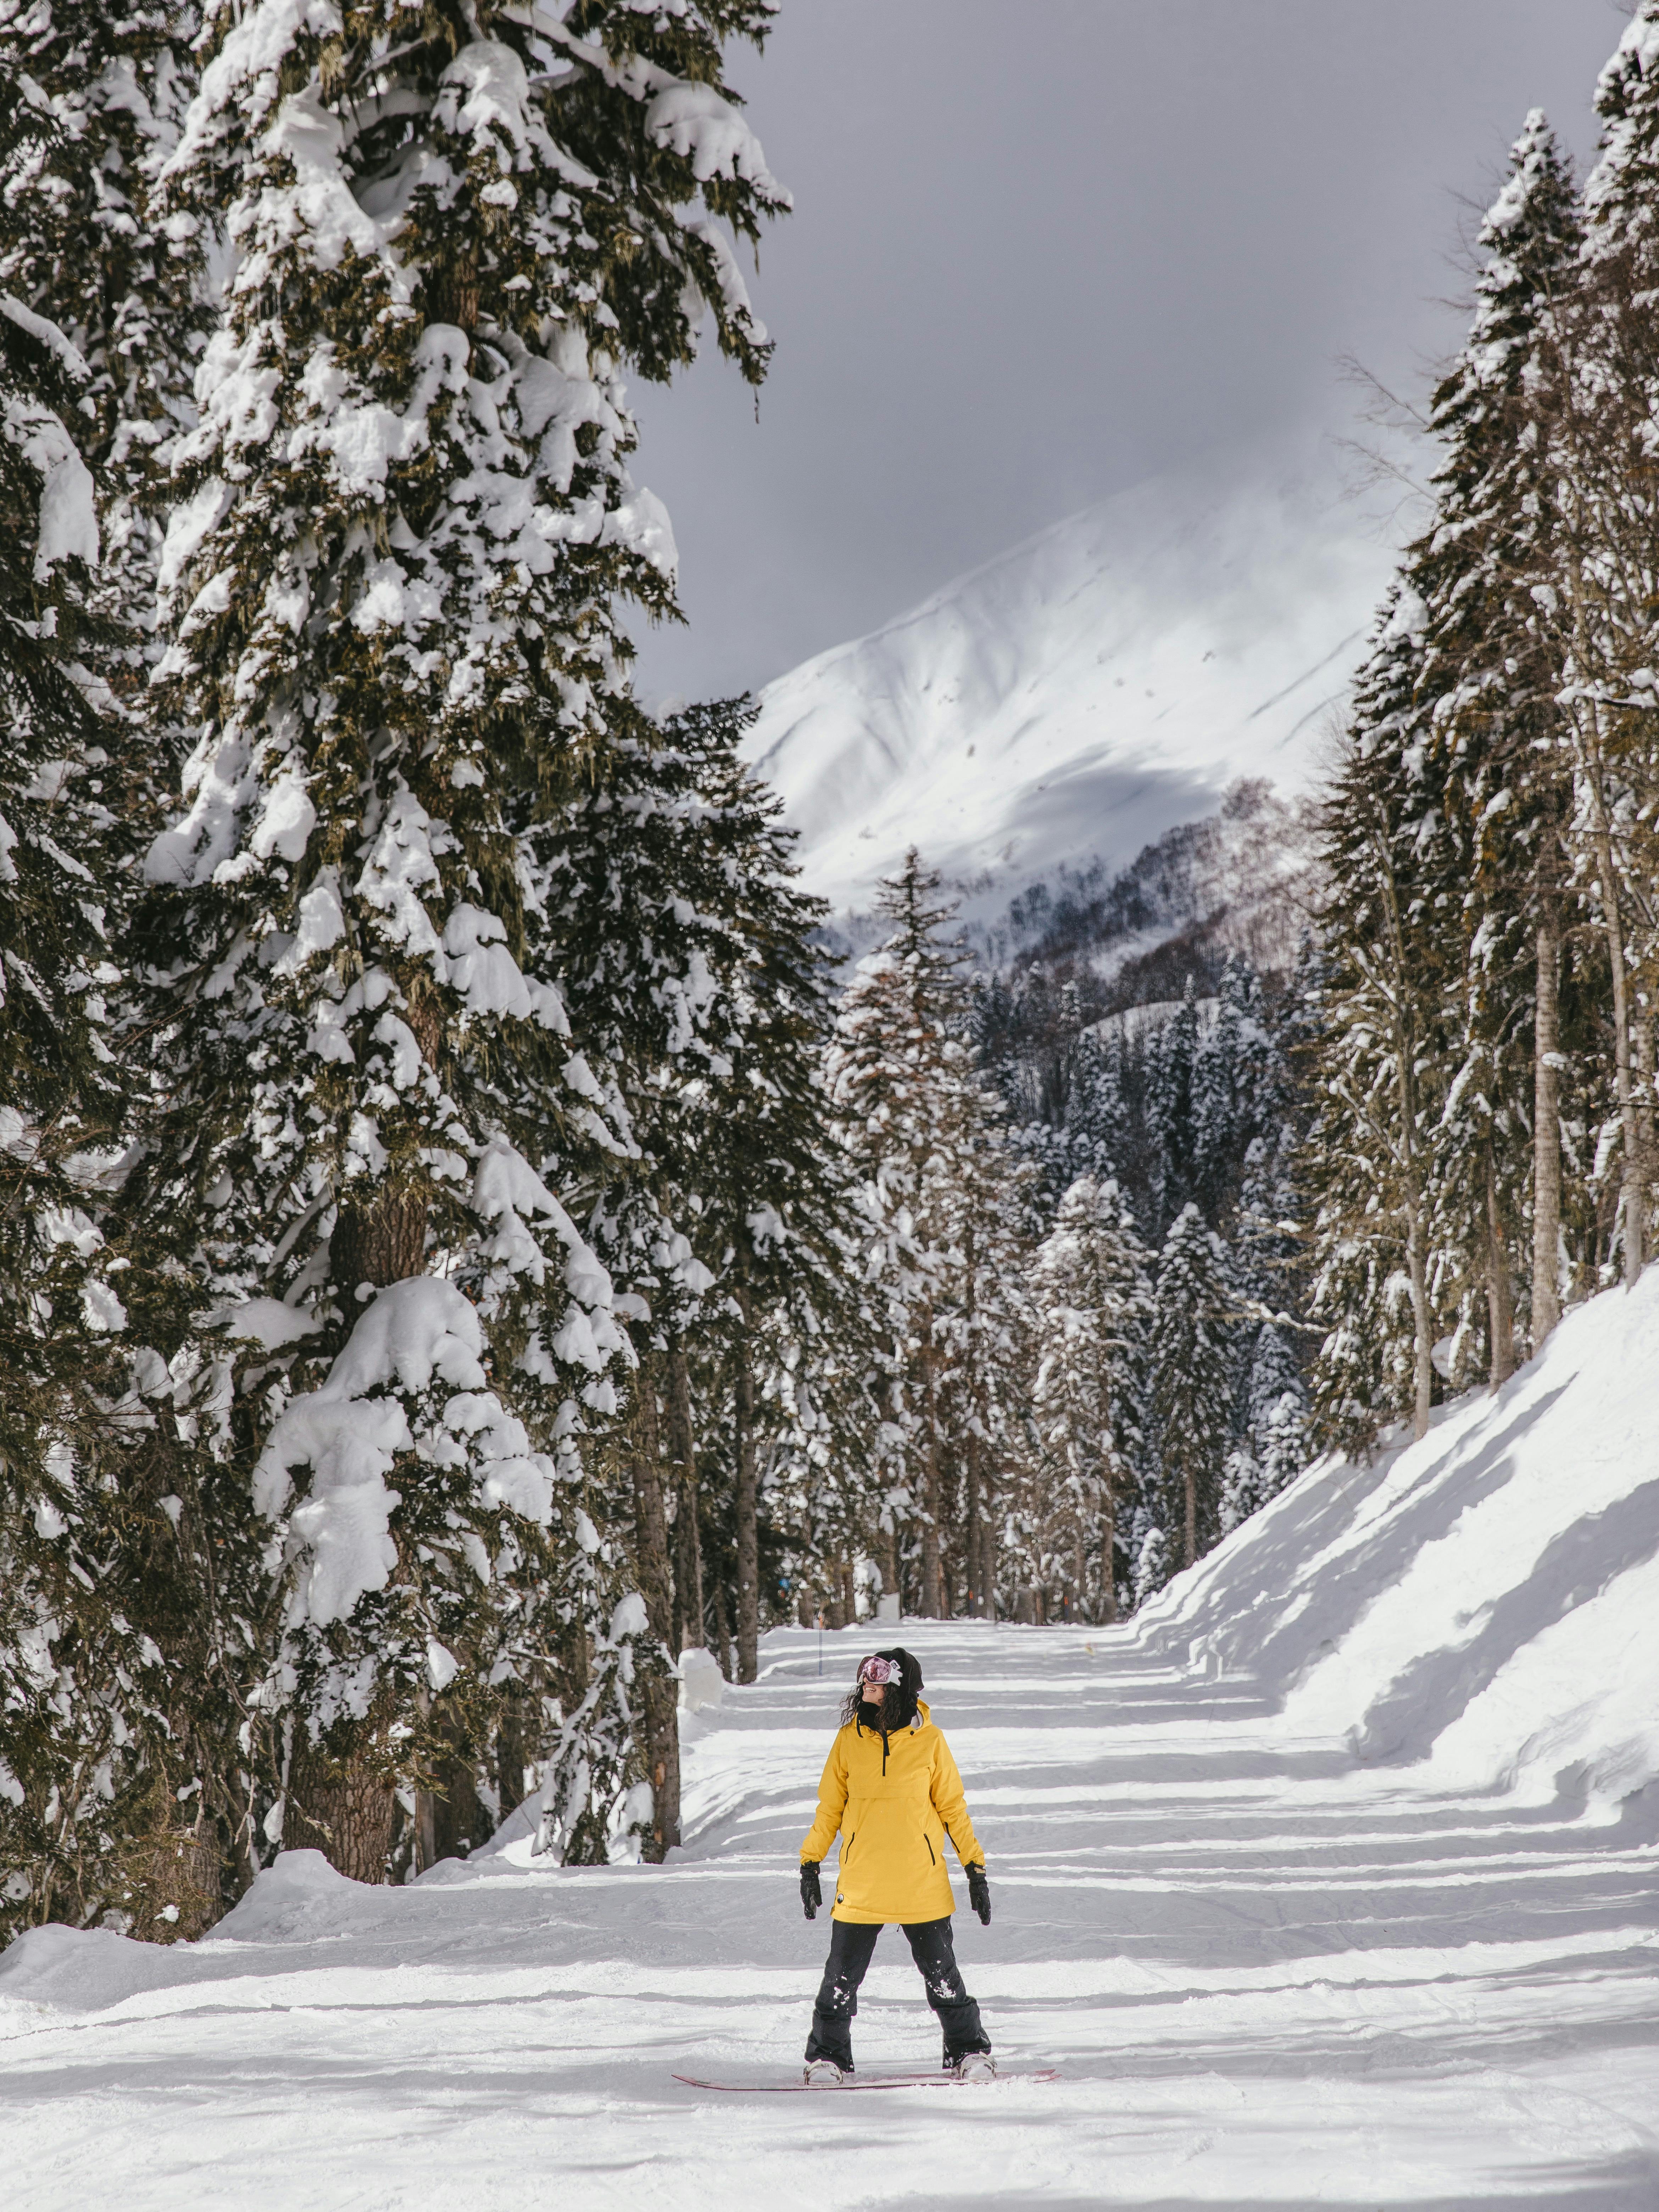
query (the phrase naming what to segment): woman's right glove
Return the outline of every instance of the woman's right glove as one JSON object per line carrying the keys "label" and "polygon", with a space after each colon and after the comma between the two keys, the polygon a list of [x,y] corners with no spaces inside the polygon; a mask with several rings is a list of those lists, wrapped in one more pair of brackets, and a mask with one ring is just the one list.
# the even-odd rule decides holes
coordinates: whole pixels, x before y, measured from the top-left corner
{"label": "woman's right glove", "polygon": [[989,1925],[991,1915],[990,1896],[985,1865],[982,1862],[968,1866],[966,1871],[970,1904],[983,1925]]}
{"label": "woman's right glove", "polygon": [[819,1877],[819,1862],[808,1860],[801,1862],[799,1886],[805,1916],[809,1921],[814,1918],[823,1902]]}

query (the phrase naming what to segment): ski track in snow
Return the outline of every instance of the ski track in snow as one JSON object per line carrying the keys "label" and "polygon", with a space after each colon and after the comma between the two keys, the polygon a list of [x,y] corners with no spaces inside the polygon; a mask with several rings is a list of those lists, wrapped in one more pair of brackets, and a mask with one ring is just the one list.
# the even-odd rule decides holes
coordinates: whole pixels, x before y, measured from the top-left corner
{"label": "ski track in snow", "polygon": [[[260,2212],[488,2212],[538,2201],[579,2208],[1143,2207],[1564,2208],[1564,2212],[1653,2212],[1659,2198],[1659,1886],[1654,1492],[1659,1445],[1650,1415],[1659,1273],[1577,1313],[1501,1395],[1454,1405],[1425,1442],[1364,1468],[1316,1468],[1123,1631],[906,1623],[988,1853],[995,1920],[982,1930],[958,1893],[957,1950],[1005,2065],[1057,2065],[1060,2081],[848,2099],[718,2096],[671,2078],[779,2079],[798,2066],[829,1926],[801,1917],[793,1873],[841,1692],[874,1631],[810,1633],[779,1631],[764,1640],[762,1680],[685,1722],[687,1847],[665,1869],[538,1868],[516,1817],[488,1852],[398,1891],[347,1884],[313,1853],[288,1854],[208,1940],[162,1950],[101,1932],[35,1931],[0,1960],[0,2202],[11,2212],[257,2206]],[[875,2071],[933,2063],[938,2039],[902,1936],[883,1936],[854,2032],[860,2064]],[[1565,1714],[1579,1760],[1557,1758]]]}

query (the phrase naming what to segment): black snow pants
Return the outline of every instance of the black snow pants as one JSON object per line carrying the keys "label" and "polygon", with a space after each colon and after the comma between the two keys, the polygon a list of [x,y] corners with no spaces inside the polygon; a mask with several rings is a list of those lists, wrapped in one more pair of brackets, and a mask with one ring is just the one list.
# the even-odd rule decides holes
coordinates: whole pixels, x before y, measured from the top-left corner
{"label": "black snow pants", "polygon": [[[848,2071],[853,2070],[850,2027],[857,2010],[857,1992],[870,1964],[882,1923],[858,1923],[833,1922],[830,1948],[814,2008],[805,2058],[829,2058]],[[967,1994],[954,1954],[951,1918],[948,1916],[933,1921],[902,1925],[915,1964],[923,1978],[927,2000],[943,2029],[945,2061],[947,2065],[969,2053],[991,2051],[976,2002]]]}

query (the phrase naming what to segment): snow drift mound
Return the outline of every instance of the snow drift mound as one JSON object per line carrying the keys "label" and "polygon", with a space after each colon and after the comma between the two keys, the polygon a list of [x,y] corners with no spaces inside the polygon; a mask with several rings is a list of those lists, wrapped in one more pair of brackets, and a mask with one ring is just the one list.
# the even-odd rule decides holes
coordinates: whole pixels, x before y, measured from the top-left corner
{"label": "snow drift mound", "polygon": [[1424,1784],[1455,1790],[1504,1790],[1542,1802],[1563,1791],[1606,1812],[1659,1776],[1659,1266],[1632,1291],[1609,1291],[1568,1316],[1542,1352],[1496,1395],[1473,1394],[1445,1409],[1428,1437],[1365,1464],[1322,1462],[1170,1587],[1133,1626],[1139,1644],[1173,1662],[1247,1673],[1280,1700],[1284,1727],[1305,1736],[1345,1735],[1362,1765],[1418,1767]]}
{"label": "snow drift mound", "polygon": [[1389,551],[1339,499],[1328,467],[1313,457],[1278,455],[1241,481],[1218,482],[1212,469],[1153,480],[1043,532],[871,635],[821,654],[767,688],[746,754],[783,794],[808,884],[842,911],[867,908],[877,878],[891,872],[912,842],[952,879],[1000,896],[1060,866],[1098,858],[1115,871],[1173,826],[1210,814],[1238,777],[1266,776],[1289,791],[1304,783],[1328,709],[1344,692],[1390,565]]}

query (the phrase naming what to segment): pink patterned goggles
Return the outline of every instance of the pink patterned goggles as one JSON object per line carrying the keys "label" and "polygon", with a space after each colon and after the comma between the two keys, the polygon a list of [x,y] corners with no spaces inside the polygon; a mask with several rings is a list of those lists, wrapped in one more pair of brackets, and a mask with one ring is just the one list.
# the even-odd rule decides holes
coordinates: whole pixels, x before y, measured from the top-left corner
{"label": "pink patterned goggles", "polygon": [[881,1656],[873,1656],[866,1658],[860,1662],[858,1679],[862,1682],[882,1686],[900,1680],[902,1669],[899,1664]]}

